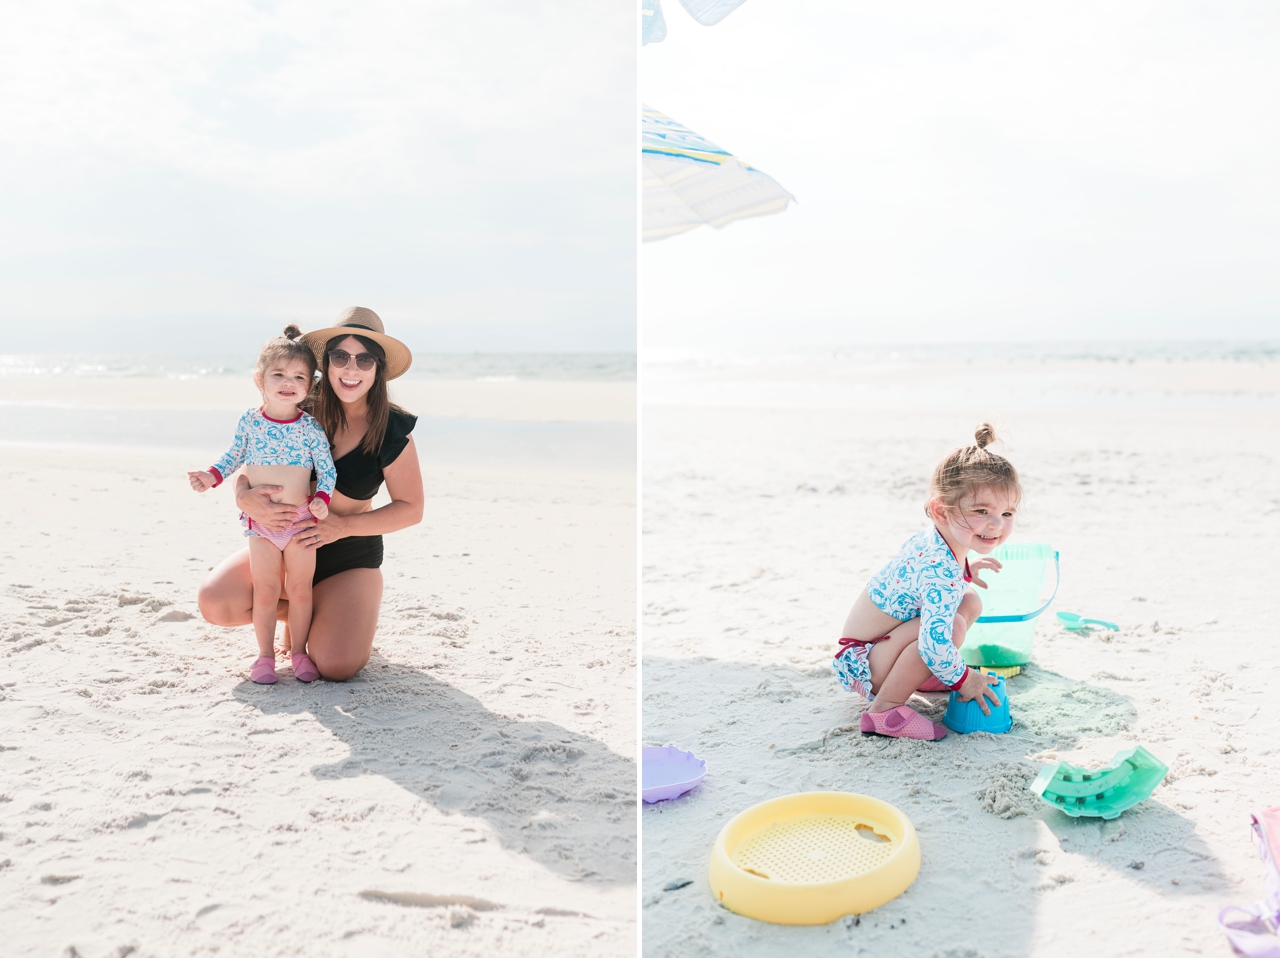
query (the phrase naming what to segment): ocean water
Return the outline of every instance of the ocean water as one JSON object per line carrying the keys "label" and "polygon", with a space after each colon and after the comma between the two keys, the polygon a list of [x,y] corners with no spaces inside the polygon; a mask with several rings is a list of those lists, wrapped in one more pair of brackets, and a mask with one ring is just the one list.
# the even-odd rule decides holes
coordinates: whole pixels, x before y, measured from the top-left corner
{"label": "ocean water", "polygon": [[[634,381],[636,377],[636,355],[629,353],[463,353],[455,354],[417,354],[405,379],[517,381]],[[0,355],[0,378],[10,380],[23,377],[132,378],[164,378],[181,380],[208,377],[251,375],[256,353],[249,352],[238,355],[181,356],[142,354],[112,355],[73,354]]]}
{"label": "ocean water", "polygon": [[1280,341],[1172,341],[1168,342],[1083,342],[917,346],[801,347],[771,351],[727,350],[722,352],[666,350],[646,351],[641,360],[643,404],[649,405],[724,406],[750,408],[858,408],[886,410],[963,404],[1005,411],[1021,408],[1178,409],[1274,415],[1280,411]]}
{"label": "ocean water", "polygon": [[835,363],[849,363],[875,366],[987,361],[991,359],[1013,362],[1098,362],[1125,363],[1155,361],[1182,362],[1280,362],[1280,340],[1231,341],[1227,340],[1186,340],[1144,341],[1073,341],[1021,343],[968,343],[925,345],[807,346],[774,348],[767,351],[726,349],[721,351],[667,349],[647,349],[641,357],[646,370],[667,366],[729,367],[766,365],[817,365]]}
{"label": "ocean water", "polygon": [[[574,471],[634,472],[636,460],[636,428],[632,423],[518,422],[422,416],[413,431],[423,464],[510,468],[559,469]],[[74,407],[27,407],[14,416],[0,417],[0,443],[47,444],[60,447],[137,446],[190,450],[194,458],[192,468],[202,468],[228,448],[240,413],[226,410]]]}
{"label": "ocean water", "polygon": [[[69,402],[29,401],[22,398],[22,381],[113,380],[176,380],[249,378],[254,357],[185,357],[142,355],[108,356],[70,355],[0,355],[0,385],[8,398],[0,399],[0,443],[70,446],[142,446],[189,450],[214,458],[228,446],[240,413],[234,410],[149,407],[125,407]],[[414,432],[423,463],[493,467],[635,472],[636,432],[634,424],[605,422],[518,422],[422,416]],[[635,354],[419,354],[406,378],[503,382],[526,381],[635,381]]]}

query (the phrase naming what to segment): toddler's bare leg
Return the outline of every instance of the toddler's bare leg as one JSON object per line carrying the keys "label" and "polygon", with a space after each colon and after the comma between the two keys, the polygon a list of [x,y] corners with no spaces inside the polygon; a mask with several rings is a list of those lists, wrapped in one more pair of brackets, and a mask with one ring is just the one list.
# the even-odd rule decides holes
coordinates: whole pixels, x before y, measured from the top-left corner
{"label": "toddler's bare leg", "polygon": [[290,651],[290,635],[288,621],[288,615],[289,605],[285,580],[286,574],[286,565],[282,560],[281,573],[281,592],[282,598],[278,604],[277,615],[277,621],[283,623],[282,638],[282,652],[287,655]]}
{"label": "toddler's bare leg", "polygon": [[315,569],[315,551],[304,548],[294,537],[285,548],[284,555],[288,599],[287,644],[291,654],[305,653],[312,616],[312,580]]}
{"label": "toddler's bare leg", "polygon": [[[869,663],[872,674],[872,687],[875,697],[869,708],[873,712],[883,712],[905,704],[910,697],[932,674],[919,655],[918,642],[920,620],[916,617],[891,632],[888,638],[874,644],[869,651]],[[968,625],[964,615],[958,612],[953,620],[952,642],[958,647],[962,646]]]}
{"label": "toddler's bare leg", "polygon": [[251,575],[253,583],[253,621],[260,657],[274,657],[274,641],[278,607],[281,591],[281,575],[282,557],[279,549],[267,539],[258,537],[249,537]]}
{"label": "toddler's bare leg", "polygon": [[905,704],[912,694],[929,678],[930,671],[918,654],[919,619],[915,619],[891,633],[889,638],[876,643],[870,649],[869,658],[872,674],[872,688],[876,696],[868,709],[873,712],[886,711]]}
{"label": "toddler's bare leg", "polygon": [[282,562],[281,579],[282,598],[278,607],[277,620],[283,623],[282,653],[289,654],[291,649],[291,639],[289,627],[289,603],[287,598],[288,592],[286,585],[287,564]]}
{"label": "toddler's bare leg", "polygon": [[[981,599],[973,589],[967,589],[958,608],[958,615],[963,617],[967,626],[971,627],[981,614],[983,606]],[[957,640],[956,646],[963,644]]]}

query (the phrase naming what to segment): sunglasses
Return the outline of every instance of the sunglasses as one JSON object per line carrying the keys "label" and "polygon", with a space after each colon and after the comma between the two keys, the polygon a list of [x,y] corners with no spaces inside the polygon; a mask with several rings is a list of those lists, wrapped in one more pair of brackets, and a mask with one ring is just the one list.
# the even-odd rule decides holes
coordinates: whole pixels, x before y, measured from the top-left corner
{"label": "sunglasses", "polygon": [[358,369],[364,371],[371,369],[377,364],[378,360],[373,354],[364,351],[354,356],[342,349],[333,349],[328,354],[331,367],[345,368],[353,358]]}

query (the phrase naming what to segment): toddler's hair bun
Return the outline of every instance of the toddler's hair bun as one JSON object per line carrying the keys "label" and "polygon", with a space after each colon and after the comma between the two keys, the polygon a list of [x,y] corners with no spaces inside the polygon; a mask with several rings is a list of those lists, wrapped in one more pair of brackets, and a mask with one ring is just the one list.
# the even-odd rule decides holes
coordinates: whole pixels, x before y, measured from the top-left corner
{"label": "toddler's hair bun", "polygon": [[935,469],[930,482],[928,504],[925,512],[937,521],[936,508],[939,504],[948,516],[960,516],[963,503],[983,489],[990,488],[1006,494],[1016,503],[1021,500],[1021,488],[1017,472],[1009,461],[988,447],[997,440],[995,428],[988,422],[983,422],[974,430],[975,444],[958,447],[950,451]]}
{"label": "toddler's hair bun", "polygon": [[291,323],[284,327],[283,336],[291,340],[295,340],[302,336],[301,328],[295,324]]}

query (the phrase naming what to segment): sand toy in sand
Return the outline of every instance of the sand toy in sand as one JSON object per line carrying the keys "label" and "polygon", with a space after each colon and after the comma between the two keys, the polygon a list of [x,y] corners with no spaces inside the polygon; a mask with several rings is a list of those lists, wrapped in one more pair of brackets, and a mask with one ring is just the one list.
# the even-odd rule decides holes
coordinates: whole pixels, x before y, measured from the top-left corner
{"label": "sand toy in sand", "polygon": [[990,715],[984,714],[977,699],[966,701],[960,700],[956,692],[951,692],[946,711],[943,717],[943,723],[948,729],[963,734],[980,731],[1001,734],[1010,730],[1012,723],[1010,707],[1004,677],[998,677],[997,682],[991,687],[1001,702],[997,707],[989,705]]}
{"label": "sand toy in sand", "polygon": [[1022,673],[1022,666],[993,667],[983,666],[978,669],[985,674],[991,674],[998,675],[1007,679]]}
{"label": "sand toy in sand", "polygon": [[706,762],[690,752],[669,745],[664,747],[645,747],[642,753],[642,799],[646,803],[675,799],[696,787],[706,775]]}
{"label": "sand toy in sand", "polygon": [[[1055,597],[1060,580],[1059,553],[1046,543],[1007,543],[992,551],[991,556],[1003,564],[1001,572],[985,575],[990,588],[978,591],[983,603],[983,613],[968,631],[961,652],[965,662],[971,666],[1007,667],[1023,665],[1030,661],[1032,641],[1037,617],[1047,609]],[[1046,566],[1053,559],[1055,580],[1052,593],[1046,601],[1042,597]]]}
{"label": "sand toy in sand", "polygon": [[1280,807],[1275,807],[1251,816],[1259,854],[1265,864],[1264,899],[1248,906],[1229,906],[1219,911],[1218,922],[1237,952],[1250,958],[1280,958],[1280,938],[1275,934],[1280,925],[1280,823]]}
{"label": "sand toy in sand", "polygon": [[1139,746],[1118,753],[1111,764],[1096,770],[1083,769],[1065,762],[1044,767],[1029,787],[1034,794],[1073,817],[1099,817],[1113,820],[1124,811],[1149,797],[1168,772],[1168,767],[1144,748]]}
{"label": "sand toy in sand", "polygon": [[1120,626],[1115,623],[1105,620],[1084,617],[1070,612],[1060,612],[1055,613],[1065,629],[1072,631],[1088,630],[1094,626],[1114,632],[1120,631]]}
{"label": "sand toy in sand", "polygon": [[890,804],[868,796],[844,792],[824,791],[789,795],[765,801],[738,814],[723,827],[713,847],[709,870],[711,891],[724,906],[741,915],[777,924],[814,925],[829,923],[844,915],[864,913],[888,902],[906,890],[918,875],[921,860],[918,836],[908,816]]}

